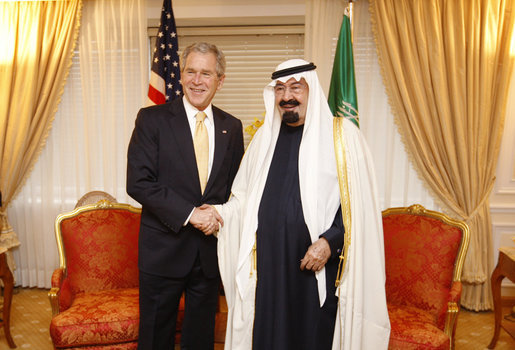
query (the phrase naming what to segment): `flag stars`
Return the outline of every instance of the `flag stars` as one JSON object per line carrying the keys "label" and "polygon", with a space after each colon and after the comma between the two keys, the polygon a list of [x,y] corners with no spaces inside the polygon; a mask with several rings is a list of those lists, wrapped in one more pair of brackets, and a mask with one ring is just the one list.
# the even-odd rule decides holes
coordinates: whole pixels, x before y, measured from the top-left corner
{"label": "flag stars", "polygon": [[160,26],[157,32],[156,42],[152,59],[152,71],[159,75],[165,80],[164,84],[154,88],[159,91],[159,98],[161,102],[168,102],[182,95],[182,84],[179,82],[180,76],[179,52],[178,51],[179,47],[177,41],[178,34],[175,26],[173,12],[163,7],[161,14]]}

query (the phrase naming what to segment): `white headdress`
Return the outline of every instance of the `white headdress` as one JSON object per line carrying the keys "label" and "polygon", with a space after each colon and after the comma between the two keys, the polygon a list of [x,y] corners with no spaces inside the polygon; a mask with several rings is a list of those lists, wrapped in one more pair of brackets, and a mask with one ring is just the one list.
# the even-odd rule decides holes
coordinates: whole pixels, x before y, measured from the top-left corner
{"label": "white headdress", "polygon": [[[241,279],[237,277],[238,285],[248,278],[248,272],[244,263],[251,252],[255,239],[255,234],[257,227],[257,216],[259,205],[278,137],[281,123],[281,117],[275,103],[274,87],[277,81],[285,82],[292,78],[299,81],[303,78],[309,87],[309,92],[307,110],[302,139],[299,151],[299,177],[301,197],[304,217],[313,243],[331,226],[340,203],[333,138],[333,118],[317,76],[314,70],[315,66],[306,61],[299,59],[292,59],[278,65],[275,72],[282,71],[279,77],[266,86],[263,93],[266,112],[264,123],[257,132],[247,152],[246,157],[252,157],[250,171],[244,174],[238,174],[233,187],[233,195],[238,195],[238,184],[241,176],[247,176],[248,186],[246,190],[247,200],[245,211],[245,225],[242,232],[238,270]],[[326,295],[325,269],[316,273],[321,306],[324,302]],[[310,70],[297,71],[296,67]]]}

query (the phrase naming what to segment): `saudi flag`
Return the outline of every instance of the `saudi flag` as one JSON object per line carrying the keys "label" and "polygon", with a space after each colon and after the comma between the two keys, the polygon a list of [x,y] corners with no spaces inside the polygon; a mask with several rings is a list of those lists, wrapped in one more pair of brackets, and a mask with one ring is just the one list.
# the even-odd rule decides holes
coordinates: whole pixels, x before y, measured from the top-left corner
{"label": "saudi flag", "polygon": [[350,20],[347,8],[343,19],[335,55],[331,79],[328,102],[331,110],[334,116],[343,117],[347,117],[359,127],[358,109],[354,67]]}

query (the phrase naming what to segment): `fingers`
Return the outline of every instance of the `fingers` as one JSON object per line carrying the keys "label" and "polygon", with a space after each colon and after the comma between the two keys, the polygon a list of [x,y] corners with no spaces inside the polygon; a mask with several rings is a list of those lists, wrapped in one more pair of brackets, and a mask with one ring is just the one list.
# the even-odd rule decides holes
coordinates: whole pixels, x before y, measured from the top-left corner
{"label": "fingers", "polygon": [[194,224],[192,225],[196,228],[202,231],[207,235],[213,234],[214,233],[218,230],[219,224],[217,220],[213,218],[212,219],[208,219],[204,221]]}
{"label": "fingers", "polygon": [[223,219],[216,209],[212,206],[210,206],[212,209],[213,214],[218,223],[223,227],[224,223]]}
{"label": "fingers", "polygon": [[204,204],[195,208],[190,219],[190,223],[196,228],[202,231],[205,235],[210,235],[217,232],[221,224],[223,227],[223,219],[212,205]]}
{"label": "fingers", "polygon": [[301,261],[300,269],[303,270],[309,270],[314,272],[319,271],[324,267],[326,262],[321,261],[310,258],[305,256]]}
{"label": "fingers", "polygon": [[321,238],[311,245],[306,253],[304,257],[301,261],[300,269],[303,270],[320,271],[324,267],[327,262],[329,258],[331,253],[329,244],[325,238]]}

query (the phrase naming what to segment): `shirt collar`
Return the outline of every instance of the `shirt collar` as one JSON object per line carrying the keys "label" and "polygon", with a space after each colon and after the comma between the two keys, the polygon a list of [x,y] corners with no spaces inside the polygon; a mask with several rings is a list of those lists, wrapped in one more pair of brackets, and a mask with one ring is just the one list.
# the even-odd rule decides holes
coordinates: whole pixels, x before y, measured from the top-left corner
{"label": "shirt collar", "polygon": [[[187,99],[184,95],[183,97],[183,103],[188,119],[189,120],[193,118],[194,119],[196,118],[196,114],[200,111],[192,105]],[[206,119],[211,123],[213,123],[213,119],[212,104],[210,103],[203,111],[206,115]]]}

